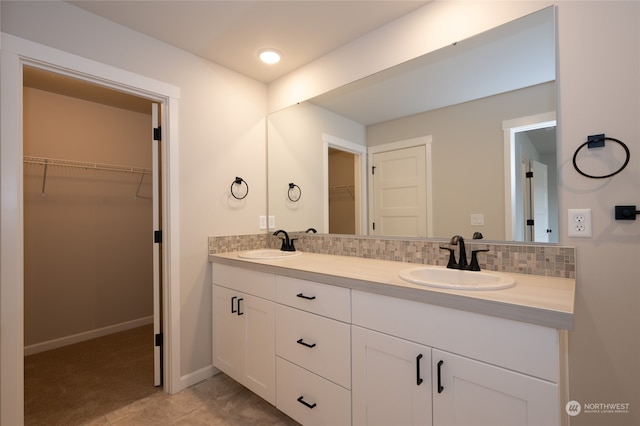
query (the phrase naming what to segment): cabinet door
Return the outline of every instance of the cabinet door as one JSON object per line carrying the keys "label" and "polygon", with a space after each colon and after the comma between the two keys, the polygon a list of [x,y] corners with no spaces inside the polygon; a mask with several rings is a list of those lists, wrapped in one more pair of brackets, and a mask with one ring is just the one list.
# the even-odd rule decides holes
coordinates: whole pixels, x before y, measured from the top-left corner
{"label": "cabinet door", "polygon": [[215,366],[269,402],[275,405],[275,307],[273,302],[223,287],[213,285],[213,323],[213,362]]}
{"label": "cabinet door", "polygon": [[558,388],[555,384],[488,364],[434,349],[432,353],[433,357],[433,425],[469,425],[480,426],[555,425],[559,424],[560,415],[558,411]]}
{"label": "cabinet door", "polygon": [[238,307],[240,317],[244,318],[243,329],[244,345],[243,343],[244,375],[242,383],[251,390],[275,406],[275,304],[268,300],[243,294]]}
{"label": "cabinet door", "polygon": [[431,379],[431,348],[352,325],[352,395],[353,425],[432,425]]}
{"label": "cabinet door", "polygon": [[239,380],[241,374],[242,366],[243,328],[243,318],[237,315],[237,307],[238,292],[222,287],[215,285],[213,287],[213,364],[222,371],[236,380]]}

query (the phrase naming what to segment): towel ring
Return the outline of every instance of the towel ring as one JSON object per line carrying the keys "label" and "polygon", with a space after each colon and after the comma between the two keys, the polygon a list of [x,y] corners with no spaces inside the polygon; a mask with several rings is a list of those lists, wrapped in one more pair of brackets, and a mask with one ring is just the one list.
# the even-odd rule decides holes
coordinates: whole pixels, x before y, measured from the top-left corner
{"label": "towel ring", "polygon": [[[236,199],[241,200],[245,198],[248,195],[249,189],[247,182],[245,181],[240,177],[236,177],[234,181],[232,183],[230,189],[231,195]],[[234,185],[242,186],[243,182],[246,187],[246,193],[245,191],[243,195],[237,195],[234,191]]]}
{"label": "towel ring", "polygon": [[[299,186],[293,183],[289,183],[289,187],[287,195],[289,200],[293,202],[296,202],[300,200],[301,196],[301,190]],[[297,198],[295,195],[295,190],[297,187]],[[292,194],[293,192],[294,196],[292,198]]]}
{"label": "towel ring", "polygon": [[[618,139],[607,137],[603,135],[598,135],[588,136],[588,141],[579,146],[576,150],[573,156],[573,166],[577,172],[586,177],[594,179],[602,179],[614,176],[619,173],[628,165],[630,158],[630,151],[627,145]],[[597,176],[598,175],[591,175],[584,172],[578,167],[576,160],[579,152],[583,147],[588,146],[588,148],[605,147],[605,139],[620,144],[625,151],[626,155],[624,163],[619,169],[609,174]]]}

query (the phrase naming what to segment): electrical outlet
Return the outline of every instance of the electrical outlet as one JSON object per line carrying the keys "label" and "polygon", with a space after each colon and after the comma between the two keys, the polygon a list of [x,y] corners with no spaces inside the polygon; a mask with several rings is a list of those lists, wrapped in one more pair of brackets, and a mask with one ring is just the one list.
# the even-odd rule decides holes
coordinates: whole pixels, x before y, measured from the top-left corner
{"label": "electrical outlet", "polygon": [[268,229],[275,229],[275,216],[268,216]]}
{"label": "electrical outlet", "polygon": [[592,230],[591,209],[568,209],[568,237],[592,237]]}
{"label": "electrical outlet", "polygon": [[260,230],[264,230],[267,229],[267,220],[266,216],[262,215],[260,216],[259,217],[259,228]]}

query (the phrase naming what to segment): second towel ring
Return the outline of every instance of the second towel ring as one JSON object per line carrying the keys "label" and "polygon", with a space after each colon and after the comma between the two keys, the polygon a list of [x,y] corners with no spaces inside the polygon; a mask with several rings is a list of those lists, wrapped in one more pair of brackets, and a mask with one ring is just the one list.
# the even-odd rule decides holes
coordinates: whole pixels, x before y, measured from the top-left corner
{"label": "second towel ring", "polygon": [[[236,177],[234,181],[232,183],[230,189],[231,195],[236,199],[241,200],[245,198],[248,195],[249,189],[247,182],[245,181],[240,177]],[[237,195],[234,191],[234,185],[242,186],[243,182],[246,187],[246,193],[245,191],[243,195]]]}
{"label": "second towel ring", "polygon": [[[577,148],[573,156],[573,166],[577,172],[586,177],[594,179],[602,179],[614,176],[619,173],[628,165],[630,158],[630,151],[627,145],[618,139],[607,137],[603,134],[597,135],[588,136],[588,140]],[[576,159],[579,152],[583,147],[588,146],[588,148],[605,147],[605,140],[607,140],[615,142],[622,146],[625,151],[626,155],[625,161],[619,169],[607,175],[591,175],[584,172],[578,167]]]}
{"label": "second towel ring", "polygon": [[[301,196],[301,190],[299,186],[293,183],[289,183],[289,187],[287,195],[289,200],[293,202],[296,202],[300,200]],[[297,187],[297,192],[296,190]]]}

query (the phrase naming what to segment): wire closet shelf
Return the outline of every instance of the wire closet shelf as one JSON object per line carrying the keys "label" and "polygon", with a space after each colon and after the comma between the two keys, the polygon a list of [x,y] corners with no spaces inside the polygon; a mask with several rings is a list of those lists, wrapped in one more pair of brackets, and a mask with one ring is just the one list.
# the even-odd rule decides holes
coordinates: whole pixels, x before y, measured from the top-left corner
{"label": "wire closet shelf", "polygon": [[86,162],[39,157],[25,156],[24,159],[24,163],[46,166],[58,166],[84,169],[102,171],[107,171],[140,174],[150,174],[152,173],[151,169],[137,167],[117,165]]}
{"label": "wire closet shelf", "polygon": [[115,172],[137,174],[141,175],[134,198],[149,198],[147,197],[142,197],[139,193],[141,185],[145,175],[152,175],[152,170],[150,169],[137,167],[117,165],[87,162],[59,159],[55,159],[42,157],[24,156],[24,163],[29,164],[42,165],[44,168],[41,193],[44,197],[46,190],[47,172],[48,166],[54,166],[89,170]]}

